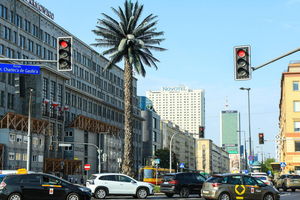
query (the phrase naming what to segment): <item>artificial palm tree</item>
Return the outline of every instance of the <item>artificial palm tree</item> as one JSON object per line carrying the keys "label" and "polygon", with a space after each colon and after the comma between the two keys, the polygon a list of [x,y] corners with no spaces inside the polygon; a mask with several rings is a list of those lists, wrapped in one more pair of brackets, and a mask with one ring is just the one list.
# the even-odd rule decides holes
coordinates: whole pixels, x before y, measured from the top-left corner
{"label": "artificial palm tree", "polygon": [[140,19],[143,9],[143,5],[139,5],[138,2],[134,4],[126,0],[124,4],[124,9],[118,6],[118,9],[112,8],[113,12],[120,18],[116,20],[102,12],[103,19],[99,19],[95,30],[92,31],[100,38],[96,38],[96,43],[91,45],[102,47],[107,47],[108,49],[103,52],[103,55],[109,55],[110,59],[104,70],[108,70],[112,68],[114,64],[124,59],[124,102],[125,106],[124,143],[124,151],[122,168],[122,172],[130,176],[134,176],[133,159],[133,117],[133,106],[132,102],[133,92],[133,68],[137,74],[144,76],[146,75],[144,65],[157,68],[156,62],[160,61],[154,57],[151,51],[152,50],[162,51],[166,49],[157,46],[165,39],[156,38],[163,35],[163,32],[156,31],[157,19],[156,21],[157,16],[151,14],[142,20]]}

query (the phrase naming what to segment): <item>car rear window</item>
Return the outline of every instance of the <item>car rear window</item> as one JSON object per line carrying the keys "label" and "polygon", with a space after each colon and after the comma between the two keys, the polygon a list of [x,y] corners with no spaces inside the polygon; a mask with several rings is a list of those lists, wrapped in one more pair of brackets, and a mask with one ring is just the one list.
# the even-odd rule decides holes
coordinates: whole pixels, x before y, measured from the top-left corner
{"label": "car rear window", "polygon": [[215,176],[208,178],[206,182],[213,183],[221,183],[223,179],[223,177]]}
{"label": "car rear window", "polygon": [[89,179],[90,180],[95,180],[97,177],[98,176],[92,175],[91,175]]}
{"label": "car rear window", "polygon": [[167,182],[175,179],[175,176],[173,175],[164,175],[163,179],[166,183]]}
{"label": "car rear window", "polygon": [[293,179],[300,179],[300,176],[298,175],[288,175],[288,178]]}

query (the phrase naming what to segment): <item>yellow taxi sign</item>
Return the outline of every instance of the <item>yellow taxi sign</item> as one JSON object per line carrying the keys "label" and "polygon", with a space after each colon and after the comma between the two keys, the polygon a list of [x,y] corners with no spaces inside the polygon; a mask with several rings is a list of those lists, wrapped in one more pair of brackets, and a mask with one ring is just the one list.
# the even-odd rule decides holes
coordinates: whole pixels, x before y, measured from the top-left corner
{"label": "yellow taxi sign", "polygon": [[18,169],[16,173],[17,174],[27,174],[27,170],[24,168],[20,168],[22,169]]}
{"label": "yellow taxi sign", "polygon": [[[246,191],[246,189],[244,185],[235,185],[235,193],[238,195],[243,195]],[[238,189],[241,188],[241,190]]]}

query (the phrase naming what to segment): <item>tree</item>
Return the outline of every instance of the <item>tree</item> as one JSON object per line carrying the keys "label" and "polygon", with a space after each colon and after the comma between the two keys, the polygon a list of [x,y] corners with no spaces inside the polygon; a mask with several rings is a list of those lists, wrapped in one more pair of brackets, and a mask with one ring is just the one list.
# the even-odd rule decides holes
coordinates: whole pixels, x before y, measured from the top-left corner
{"label": "tree", "polygon": [[276,161],[275,160],[274,158],[269,158],[267,159],[266,159],[264,163],[262,163],[261,167],[261,171],[268,173],[266,172],[271,171],[272,171],[273,174],[273,170],[271,164],[271,163]]}
{"label": "tree", "polygon": [[[170,153],[169,149],[159,149],[157,150],[156,150],[155,154],[156,158],[159,158],[160,160],[160,164],[158,165],[162,168],[169,168],[169,159],[170,161],[169,154],[170,156],[169,151]],[[175,153],[173,151],[172,153],[172,168],[174,169],[178,168],[177,167],[178,160]]]}
{"label": "tree", "polygon": [[93,32],[100,38],[96,38],[96,43],[91,44],[97,47],[104,47],[109,48],[103,52],[103,55],[109,55],[110,59],[104,70],[109,70],[117,63],[124,60],[124,102],[125,108],[124,112],[125,117],[124,132],[124,151],[122,168],[122,172],[130,176],[134,176],[133,159],[133,105],[132,101],[133,93],[133,67],[137,74],[144,76],[146,75],[144,65],[157,68],[156,62],[160,61],[154,57],[151,51],[152,50],[162,51],[166,49],[157,46],[165,39],[156,37],[163,35],[163,32],[156,32],[156,26],[158,21],[156,20],[157,16],[151,14],[142,20],[140,19],[143,9],[143,5],[139,5],[137,1],[134,5],[131,1],[126,0],[124,4],[124,9],[118,6],[118,9],[112,8],[113,12],[119,17],[119,22],[106,14],[102,13],[103,19],[98,19],[98,24]]}

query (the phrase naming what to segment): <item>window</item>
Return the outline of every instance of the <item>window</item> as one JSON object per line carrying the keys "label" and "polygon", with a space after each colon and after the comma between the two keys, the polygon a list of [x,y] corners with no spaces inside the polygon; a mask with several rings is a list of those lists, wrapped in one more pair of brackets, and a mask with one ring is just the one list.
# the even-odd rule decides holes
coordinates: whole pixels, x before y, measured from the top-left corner
{"label": "window", "polygon": [[298,151],[299,153],[300,149],[300,142],[295,142],[295,151]]}
{"label": "window", "polygon": [[294,104],[294,112],[300,112],[300,101],[295,101],[293,102]]}
{"label": "window", "polygon": [[295,121],[294,124],[294,132],[300,132],[300,121]]}
{"label": "window", "polygon": [[16,139],[16,135],[14,134],[10,134],[9,137],[9,141],[14,142]]}
{"label": "window", "polygon": [[229,176],[227,182],[227,184],[239,185],[243,184],[241,182],[241,176]]}
{"label": "window", "polygon": [[34,184],[34,185],[38,184],[39,186],[40,182],[40,175],[29,175],[31,174],[23,176],[22,177],[22,178],[20,182],[24,184],[26,183],[26,185],[30,184],[30,185]]}
{"label": "window", "polygon": [[22,156],[22,154],[20,153],[16,153],[15,156],[16,156],[16,160],[21,160]]}
{"label": "window", "polygon": [[133,180],[130,178],[125,176],[119,175],[118,178],[120,182],[130,182]]}
{"label": "window", "polygon": [[15,160],[15,153],[11,152],[9,152],[9,156],[8,154],[9,158],[9,160]]}
{"label": "window", "polygon": [[112,181],[116,181],[115,175],[108,175],[106,176],[102,176],[98,179],[101,180]]}
{"label": "window", "polygon": [[293,81],[293,91],[299,91],[299,82],[297,81]]}
{"label": "window", "polygon": [[58,179],[56,179],[52,177],[47,176],[43,176],[43,182],[42,180],[43,183],[41,184],[50,185],[56,185],[61,183],[62,182]]}
{"label": "window", "polygon": [[65,151],[72,151],[73,150],[73,146],[66,146],[65,149]]}
{"label": "window", "polygon": [[254,185],[252,186],[256,185],[257,185],[257,184],[256,180],[252,177],[248,176],[245,176],[243,177],[244,181],[244,185]]}
{"label": "window", "polygon": [[21,143],[22,141],[22,137],[23,139],[22,135],[17,135],[16,138],[16,142]]}
{"label": "window", "polygon": [[35,162],[39,161],[38,160],[38,156],[37,155],[33,155],[32,157],[32,161]]}

